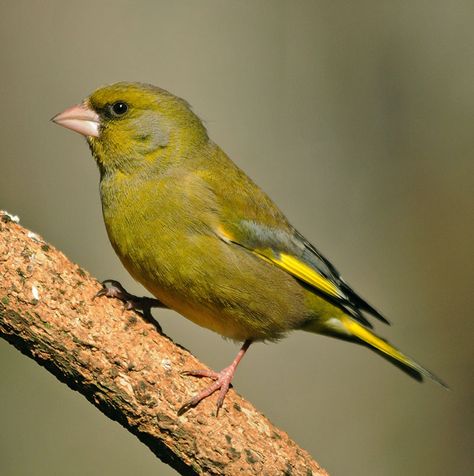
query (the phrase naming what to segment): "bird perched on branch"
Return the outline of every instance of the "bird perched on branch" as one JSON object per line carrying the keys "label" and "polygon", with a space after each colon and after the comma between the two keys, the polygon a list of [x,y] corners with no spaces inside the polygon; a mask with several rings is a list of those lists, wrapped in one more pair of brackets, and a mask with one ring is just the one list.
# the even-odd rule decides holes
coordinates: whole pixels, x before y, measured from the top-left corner
{"label": "bird perched on branch", "polygon": [[[113,248],[130,274],[156,297],[154,304],[171,308],[198,324],[236,341],[244,342],[234,362],[219,373],[206,370],[191,370],[186,374],[213,379],[213,383],[180,409],[184,412],[218,390],[217,412],[222,405],[236,368],[251,343],[257,341],[276,341],[290,331],[297,329],[327,335],[365,345],[380,354],[418,380],[428,377],[443,385],[440,379],[372,332],[367,314],[387,323],[386,319],[350,287],[326,258],[293,227],[275,204],[209,137],[205,127],[187,102],[162,89],[148,84],[120,82],[97,90],[81,103],[54,117],[53,121],[86,137],[100,171],[100,191],[104,221]],[[129,294],[115,286],[111,293],[129,301]]]}

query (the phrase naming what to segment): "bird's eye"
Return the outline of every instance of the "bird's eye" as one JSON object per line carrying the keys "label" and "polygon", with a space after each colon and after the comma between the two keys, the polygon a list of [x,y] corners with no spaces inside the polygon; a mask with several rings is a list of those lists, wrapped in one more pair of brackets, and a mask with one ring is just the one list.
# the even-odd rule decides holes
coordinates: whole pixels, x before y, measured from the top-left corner
{"label": "bird's eye", "polygon": [[110,109],[112,114],[113,115],[117,117],[122,116],[128,111],[128,104],[122,101],[118,101],[111,105]]}

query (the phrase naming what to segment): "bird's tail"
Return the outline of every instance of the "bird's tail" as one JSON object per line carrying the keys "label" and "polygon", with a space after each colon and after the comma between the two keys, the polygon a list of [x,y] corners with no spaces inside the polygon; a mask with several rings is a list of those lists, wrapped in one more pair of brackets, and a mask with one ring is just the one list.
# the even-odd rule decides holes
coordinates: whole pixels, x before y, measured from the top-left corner
{"label": "bird's tail", "polygon": [[347,316],[343,315],[340,318],[342,324],[350,334],[354,336],[370,348],[417,380],[422,381],[424,377],[432,380],[444,387],[448,388],[444,382],[431,372],[401,352],[389,343],[372,332],[359,323]]}
{"label": "bird's tail", "polygon": [[420,382],[425,378],[429,378],[447,389],[448,387],[443,381],[431,372],[401,352],[390,344],[384,339],[378,336],[374,333],[358,322],[343,314],[337,318],[339,322],[338,328],[338,332],[326,332],[320,328],[317,332],[326,333],[341,338],[365,345],[398,367],[406,373]]}

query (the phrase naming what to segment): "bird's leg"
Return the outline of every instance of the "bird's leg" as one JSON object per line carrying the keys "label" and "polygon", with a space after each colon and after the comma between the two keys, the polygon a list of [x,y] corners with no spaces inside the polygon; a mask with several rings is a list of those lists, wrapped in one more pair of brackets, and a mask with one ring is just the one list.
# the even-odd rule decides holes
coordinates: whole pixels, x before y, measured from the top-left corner
{"label": "bird's leg", "polygon": [[218,415],[219,411],[222,406],[235,372],[236,368],[250,346],[252,342],[251,340],[246,340],[239,351],[237,355],[231,364],[220,372],[216,372],[204,369],[194,370],[190,370],[182,372],[183,375],[188,375],[198,377],[206,377],[215,380],[213,384],[206,388],[185,404],[178,410],[178,415],[181,415],[218,390],[220,390],[217,401],[216,416]]}
{"label": "bird's leg", "polygon": [[125,309],[131,310],[140,311],[144,318],[155,325],[160,333],[162,332],[161,326],[159,324],[153,317],[151,313],[151,308],[155,307],[166,308],[166,307],[162,302],[157,299],[146,297],[140,297],[133,295],[126,291],[124,287],[117,281],[108,279],[101,283],[103,287],[94,297],[94,299],[101,296],[105,296],[109,298],[115,298],[121,300],[125,305]]}

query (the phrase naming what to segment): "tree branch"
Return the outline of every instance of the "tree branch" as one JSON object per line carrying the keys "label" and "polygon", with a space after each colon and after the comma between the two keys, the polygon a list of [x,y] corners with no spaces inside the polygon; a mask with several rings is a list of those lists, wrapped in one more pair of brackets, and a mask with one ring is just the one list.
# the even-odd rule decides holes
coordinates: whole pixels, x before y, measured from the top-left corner
{"label": "tree branch", "polygon": [[38,362],[71,388],[78,391],[110,418],[117,421],[141,440],[155,455],[184,475],[324,475],[328,475],[307,453],[234,391],[230,391],[218,418],[214,417],[215,398],[208,399],[178,418],[177,410],[196,393],[203,383],[180,375],[181,370],[205,367],[187,351],[159,333],[153,325],[132,311],[125,311],[119,302],[104,298],[92,299],[100,288],[100,283],[43,240],[17,224],[6,214],[0,214],[0,335],[22,352]]}

